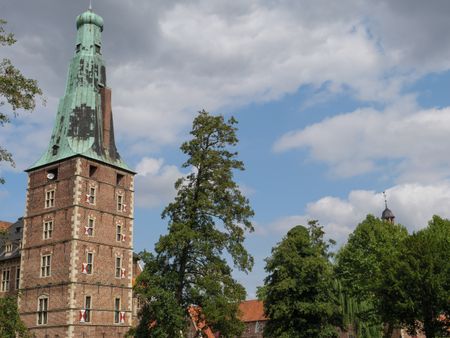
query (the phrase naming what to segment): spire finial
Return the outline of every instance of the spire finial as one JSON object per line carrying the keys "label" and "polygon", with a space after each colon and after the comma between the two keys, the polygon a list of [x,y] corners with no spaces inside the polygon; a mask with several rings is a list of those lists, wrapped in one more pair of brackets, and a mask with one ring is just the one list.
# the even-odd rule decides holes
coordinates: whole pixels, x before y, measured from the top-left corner
{"label": "spire finial", "polygon": [[89,5],[89,10],[92,11],[92,0],[90,0]]}
{"label": "spire finial", "polygon": [[386,193],[387,192],[383,191],[384,200],[385,204],[385,208],[387,208],[387,198]]}

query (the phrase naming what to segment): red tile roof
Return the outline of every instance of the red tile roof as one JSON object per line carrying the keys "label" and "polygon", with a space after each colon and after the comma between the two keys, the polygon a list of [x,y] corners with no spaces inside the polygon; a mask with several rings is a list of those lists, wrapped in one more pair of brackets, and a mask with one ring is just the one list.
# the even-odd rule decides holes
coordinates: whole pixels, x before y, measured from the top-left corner
{"label": "red tile roof", "polygon": [[264,314],[264,311],[263,302],[258,300],[249,300],[242,302],[239,307],[240,313],[241,311],[240,318],[243,322],[262,321],[267,320],[267,319]]}
{"label": "red tile roof", "polygon": [[12,224],[11,222],[1,221],[0,222],[0,231],[3,230],[7,230]]}

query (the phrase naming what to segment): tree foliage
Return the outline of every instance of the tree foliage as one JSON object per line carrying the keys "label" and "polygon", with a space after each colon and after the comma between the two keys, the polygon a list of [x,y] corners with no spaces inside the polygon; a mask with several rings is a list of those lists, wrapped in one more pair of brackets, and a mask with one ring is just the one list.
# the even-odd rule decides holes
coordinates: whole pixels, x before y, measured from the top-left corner
{"label": "tree foliage", "polygon": [[[36,80],[30,79],[24,76],[13,64],[10,59],[4,58],[0,61],[0,108],[4,107],[7,103],[10,108],[11,112],[0,110],[0,126],[10,122],[12,117],[16,117],[18,109],[31,110],[35,109],[35,100],[37,96],[41,96],[42,92],[38,85]],[[5,21],[0,19],[0,47],[11,46],[16,42],[12,33],[6,33],[4,29]],[[0,162],[4,161],[9,163],[14,166],[14,162],[11,154],[5,149],[0,146]],[[4,183],[4,179],[0,177],[0,184]]]}
{"label": "tree foliage", "polygon": [[383,281],[385,270],[392,257],[398,254],[401,242],[409,235],[403,226],[383,221],[369,214],[364,221],[360,223],[349,237],[347,244],[343,246],[337,254],[336,265],[337,277],[342,284],[345,294],[359,302],[364,302],[365,305],[361,312],[356,315],[365,321],[372,322],[373,325],[387,323],[386,337],[390,337],[396,322],[396,309],[393,305],[394,301],[386,291],[386,286]]}
{"label": "tree foliage", "polygon": [[[237,159],[237,153],[229,149],[239,143],[236,134],[236,120],[232,117],[226,122],[222,116],[213,116],[202,110],[195,119],[191,130],[192,139],[182,144],[181,151],[189,157],[182,167],[190,169],[190,173],[176,182],[177,197],[163,210],[162,217],[168,220],[168,234],[161,236],[155,247],[156,255],[144,254],[143,259],[146,265],[144,273],[138,278],[136,290],[146,301],[140,326],[139,336],[164,337],[174,337],[186,327],[186,311],[188,306],[194,304],[200,307],[209,325],[225,337],[233,337],[240,334],[244,326],[237,317],[239,303],[245,299],[245,288],[232,278],[232,269],[227,262],[226,253],[237,269],[246,272],[252,269],[253,259],[244,248],[245,231],[254,231],[250,219],[254,214],[247,199],[243,196],[233,177],[234,170],[244,170],[244,164]],[[148,323],[155,323],[154,327],[149,327]]]}
{"label": "tree foliage", "polygon": [[329,242],[324,241],[323,237],[324,233],[321,226],[315,221],[311,221],[308,228],[297,226],[291,229],[279,244],[272,249],[272,255],[266,261],[266,271],[268,275],[264,281],[264,286],[258,290],[258,295],[264,302],[265,315],[269,318],[264,330],[264,336],[278,338],[305,337],[338,337],[336,328],[342,325],[342,315],[331,263],[330,264]]}
{"label": "tree foliage", "polygon": [[403,242],[397,255],[391,257],[390,263],[385,266],[383,282],[388,296],[393,299],[397,317],[402,326],[407,327],[410,333],[424,332],[427,338],[450,336],[450,221],[435,215],[429,223],[428,227],[411,235]]}
{"label": "tree foliage", "polygon": [[18,338],[16,337],[26,338],[31,337],[25,325],[21,320],[19,316],[17,305],[17,298],[13,297],[0,297],[0,337],[5,338]]}

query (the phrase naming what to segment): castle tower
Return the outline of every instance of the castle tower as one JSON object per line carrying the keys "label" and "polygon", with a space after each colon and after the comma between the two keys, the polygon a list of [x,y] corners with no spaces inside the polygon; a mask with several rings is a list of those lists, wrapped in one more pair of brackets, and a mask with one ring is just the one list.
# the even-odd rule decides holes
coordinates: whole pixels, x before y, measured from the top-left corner
{"label": "castle tower", "polygon": [[102,43],[103,19],[89,9],[76,19],[77,35],[74,57],[70,63],[65,93],[60,101],[55,124],[48,148],[42,157],[28,170],[28,186],[21,257],[19,310],[22,318],[37,338],[92,337],[123,337],[131,326],[132,296],[133,182],[134,174],[122,160],[115,146],[111,102],[111,90],[107,87],[105,66],[102,56]]}
{"label": "castle tower", "polygon": [[387,199],[386,194],[384,191],[383,193],[385,201],[385,208],[383,212],[382,213],[381,219],[386,222],[392,224],[394,224],[395,220],[395,216],[393,212],[388,208],[387,203]]}

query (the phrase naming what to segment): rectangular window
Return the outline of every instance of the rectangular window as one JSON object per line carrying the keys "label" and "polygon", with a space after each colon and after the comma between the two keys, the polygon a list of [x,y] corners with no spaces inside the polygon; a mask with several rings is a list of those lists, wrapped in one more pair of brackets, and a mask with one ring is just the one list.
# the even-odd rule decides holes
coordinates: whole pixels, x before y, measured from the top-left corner
{"label": "rectangular window", "polygon": [[122,263],[122,261],[121,257],[116,257],[115,272],[115,277],[117,278],[121,278],[122,266],[121,261]]}
{"label": "rectangular window", "polygon": [[116,185],[122,185],[124,180],[124,175],[117,173],[116,178]]}
{"label": "rectangular window", "polygon": [[120,298],[115,298],[114,305],[114,323],[120,323]]}
{"label": "rectangular window", "polygon": [[88,220],[88,224],[86,228],[86,233],[88,236],[92,236],[94,235],[93,233],[95,221],[93,218],[89,218]]}
{"label": "rectangular window", "polygon": [[89,165],[89,177],[94,177],[95,174],[97,170],[97,167],[92,165]]}
{"label": "rectangular window", "polygon": [[123,210],[123,204],[124,200],[123,199],[123,195],[117,195],[117,211],[122,212]]}
{"label": "rectangular window", "polygon": [[19,290],[20,282],[20,266],[16,267],[16,290]]}
{"label": "rectangular window", "polygon": [[52,238],[53,226],[53,222],[52,220],[50,221],[45,221],[43,227],[43,238],[44,240]]}
{"label": "rectangular window", "polygon": [[91,296],[86,296],[85,299],[85,307],[84,305],[85,313],[85,322],[90,322],[91,320]]}
{"label": "rectangular window", "polygon": [[55,199],[55,190],[50,190],[45,192],[45,208],[49,208],[54,207]]}
{"label": "rectangular window", "polygon": [[7,269],[3,269],[2,272],[1,289],[2,293],[3,292],[9,291],[10,279],[10,270],[9,268]]}
{"label": "rectangular window", "polygon": [[48,314],[48,299],[47,297],[43,297],[38,299],[38,325],[43,325],[47,324]]}
{"label": "rectangular window", "polygon": [[88,200],[90,204],[95,204],[96,198],[96,191],[95,187],[90,187],[89,192],[89,198]]}
{"label": "rectangular window", "polygon": [[51,255],[45,255],[41,256],[41,277],[49,277],[51,273]]}
{"label": "rectangular window", "polygon": [[93,253],[89,253],[91,252],[87,253],[87,259],[86,270],[87,274],[92,274],[93,272]]}
{"label": "rectangular window", "polygon": [[122,226],[118,224],[116,227],[116,241],[122,241]]}
{"label": "rectangular window", "polygon": [[13,248],[13,247],[12,243],[7,243],[9,244],[5,244],[5,253],[11,253]]}

